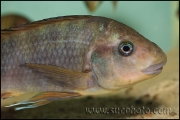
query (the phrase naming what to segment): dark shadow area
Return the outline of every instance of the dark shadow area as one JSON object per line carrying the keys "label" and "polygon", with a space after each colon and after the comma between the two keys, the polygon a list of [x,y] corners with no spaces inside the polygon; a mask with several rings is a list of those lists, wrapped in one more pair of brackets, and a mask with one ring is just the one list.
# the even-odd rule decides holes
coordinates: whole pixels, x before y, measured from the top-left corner
{"label": "dark shadow area", "polygon": [[[51,118],[124,118],[131,117],[139,115],[146,115],[151,114],[147,111],[153,112],[153,110],[160,106],[160,102],[156,101],[155,97],[151,99],[150,99],[149,95],[146,95],[138,99],[133,98],[131,97],[127,98],[123,98],[118,96],[112,95],[114,96],[102,97],[93,97],[89,96],[81,98],[76,98],[57,101],[51,103],[37,108],[31,109],[26,109],[18,111],[14,111],[14,108],[10,108],[5,112],[1,112],[1,119],[25,119],[29,118],[33,119],[38,118],[44,119]],[[129,109],[127,108],[131,109],[131,113],[130,111],[126,113],[125,114],[125,109]],[[144,114],[140,113],[140,109],[145,111]],[[93,111],[94,108],[94,113]]]}

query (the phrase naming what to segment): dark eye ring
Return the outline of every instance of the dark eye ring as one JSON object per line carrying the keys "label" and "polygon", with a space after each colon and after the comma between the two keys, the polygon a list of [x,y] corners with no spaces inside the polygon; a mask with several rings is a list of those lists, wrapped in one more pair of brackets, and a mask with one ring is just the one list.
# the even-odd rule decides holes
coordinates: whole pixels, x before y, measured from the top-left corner
{"label": "dark eye ring", "polygon": [[118,50],[121,55],[126,57],[127,56],[131,55],[133,51],[134,48],[132,43],[128,42],[124,42],[120,43],[120,44],[118,48]]}

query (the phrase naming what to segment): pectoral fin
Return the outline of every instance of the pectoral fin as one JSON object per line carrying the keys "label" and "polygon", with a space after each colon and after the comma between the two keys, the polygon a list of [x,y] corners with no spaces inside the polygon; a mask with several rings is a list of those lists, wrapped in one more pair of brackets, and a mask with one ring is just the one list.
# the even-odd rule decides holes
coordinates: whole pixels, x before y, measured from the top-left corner
{"label": "pectoral fin", "polygon": [[65,98],[69,98],[81,96],[81,95],[77,93],[73,93],[63,92],[49,91],[51,92],[43,92],[38,94],[26,101],[24,101],[14,104],[7,106],[4,107],[10,107],[18,105],[27,104],[31,104],[29,105],[15,108],[15,110],[20,110],[28,108],[36,108],[36,107],[44,105],[56,100],[64,99]]}
{"label": "pectoral fin", "polygon": [[20,66],[24,66],[34,70],[35,72],[35,73],[43,75],[49,79],[52,80],[57,80],[62,82],[68,86],[71,87],[78,89],[85,89],[89,86],[87,86],[87,82],[89,81],[91,76],[91,72],[86,73],[80,72],[75,71],[63,68],[56,66],[47,65],[41,64],[25,64]]}

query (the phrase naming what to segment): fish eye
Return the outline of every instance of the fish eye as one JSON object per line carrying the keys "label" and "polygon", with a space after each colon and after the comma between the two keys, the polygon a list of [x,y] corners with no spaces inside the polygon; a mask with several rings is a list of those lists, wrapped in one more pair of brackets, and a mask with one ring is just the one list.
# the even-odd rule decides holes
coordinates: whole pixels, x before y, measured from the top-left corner
{"label": "fish eye", "polygon": [[118,50],[121,55],[126,57],[132,54],[133,50],[133,44],[129,42],[124,42],[120,43],[120,44],[118,48]]}

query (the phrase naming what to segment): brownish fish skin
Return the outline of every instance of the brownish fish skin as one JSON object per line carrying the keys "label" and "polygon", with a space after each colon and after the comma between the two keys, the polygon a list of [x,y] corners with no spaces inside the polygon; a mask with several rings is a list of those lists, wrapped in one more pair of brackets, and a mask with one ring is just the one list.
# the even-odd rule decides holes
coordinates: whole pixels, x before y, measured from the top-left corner
{"label": "brownish fish skin", "polygon": [[[16,96],[28,92],[40,92],[40,95],[30,99],[27,103],[34,102],[35,100],[43,101],[33,105],[35,106],[28,106],[17,109],[31,108],[46,104],[56,99],[67,97],[72,97],[84,95],[96,95],[115,91],[137,83],[149,78],[153,77],[160,73],[167,60],[165,53],[154,43],[148,40],[131,28],[114,20],[102,17],[94,16],[66,16],[64,17],[53,18],[35,22],[6,30],[1,30],[1,98],[5,99],[9,96]],[[125,42],[126,49],[121,47]],[[132,53],[126,53],[125,57],[124,51]],[[131,46],[127,48],[127,45]]]}

